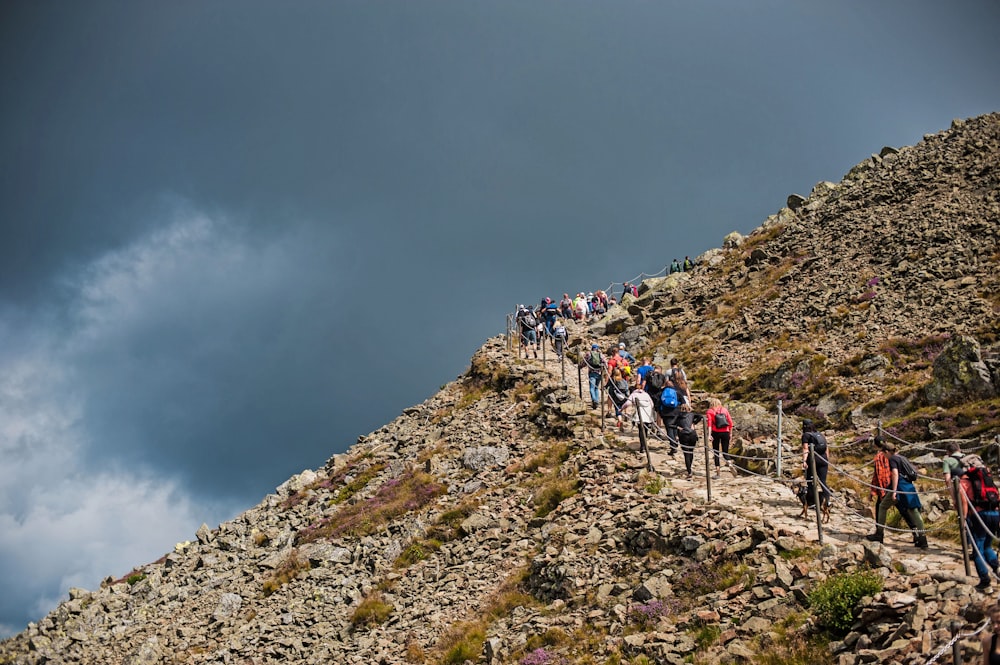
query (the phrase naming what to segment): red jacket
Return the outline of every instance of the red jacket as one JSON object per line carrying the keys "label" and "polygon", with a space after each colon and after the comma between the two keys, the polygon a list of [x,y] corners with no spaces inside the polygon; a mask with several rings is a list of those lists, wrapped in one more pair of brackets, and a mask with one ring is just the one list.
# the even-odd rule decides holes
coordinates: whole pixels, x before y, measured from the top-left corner
{"label": "red jacket", "polygon": [[[718,409],[709,408],[706,414],[706,418],[710,432],[731,432],[733,428],[734,424],[730,414],[724,405]],[[725,415],[728,425],[724,428],[719,428],[715,426],[715,416],[716,412],[720,412]]]}

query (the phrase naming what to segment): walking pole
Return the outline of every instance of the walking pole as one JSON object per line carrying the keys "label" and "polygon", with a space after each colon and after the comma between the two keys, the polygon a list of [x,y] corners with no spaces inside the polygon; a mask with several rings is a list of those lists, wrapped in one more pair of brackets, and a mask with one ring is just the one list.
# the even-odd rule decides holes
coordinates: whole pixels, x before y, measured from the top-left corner
{"label": "walking pole", "polygon": [[565,359],[565,347],[564,344],[560,354],[561,374],[563,384],[567,383],[566,382]]}
{"label": "walking pole", "polygon": [[777,477],[780,481],[782,477],[782,418],[783,414],[782,409],[782,401],[780,398],[777,403],[778,408],[777,435],[777,445],[776,468]]}
{"label": "walking pole", "polygon": [[546,328],[543,324],[543,330],[547,331],[543,334],[546,339],[541,344],[543,353],[542,354],[543,365],[545,365],[547,361],[546,349],[547,349],[549,336]]}
{"label": "walking pole", "polygon": [[960,542],[965,572],[966,576],[970,576],[969,548],[968,537],[966,526],[966,520],[962,516],[961,506],[959,502],[960,483],[959,479],[956,477],[952,479],[952,497],[955,502],[955,508],[958,516],[958,520],[960,531]]}
{"label": "walking pole", "polygon": [[813,441],[809,441],[809,453],[811,472],[812,472],[814,504],[818,537],[818,541],[821,546],[823,545],[823,535],[821,519],[821,512],[819,496],[819,480],[817,474],[814,447]]}
{"label": "walking pole", "polygon": [[711,503],[712,497],[711,464],[709,446],[707,417],[702,421],[703,427],[703,431],[706,469],[706,480],[707,502]]}
{"label": "walking pole", "polygon": [[581,400],[583,400],[582,385],[582,367],[578,366],[578,382],[579,396]]}

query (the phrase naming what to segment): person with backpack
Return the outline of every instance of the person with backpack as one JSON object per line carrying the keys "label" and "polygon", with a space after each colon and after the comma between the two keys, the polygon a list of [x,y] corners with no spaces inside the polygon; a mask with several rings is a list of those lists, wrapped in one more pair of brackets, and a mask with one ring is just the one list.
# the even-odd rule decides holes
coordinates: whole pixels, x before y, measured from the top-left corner
{"label": "person with backpack", "polygon": [[521,342],[521,346],[524,352],[524,357],[527,358],[529,350],[533,349],[535,358],[538,357],[538,348],[536,326],[537,328],[537,320],[534,314],[530,308],[521,305],[517,313],[516,318],[519,328]]}
{"label": "person with backpack", "polygon": [[592,409],[597,409],[600,403],[600,384],[605,368],[605,360],[601,352],[598,344],[593,343],[589,352],[584,354],[579,366],[587,368],[590,394],[592,405]]}
{"label": "person with backpack", "polygon": [[875,532],[866,536],[866,540],[880,543],[884,542],[884,530],[888,509],[891,504],[890,491],[892,484],[892,478],[889,463],[891,453],[884,447],[884,440],[880,435],[876,435],[874,442],[876,452],[873,462],[873,475],[870,483],[871,487],[870,494],[875,501],[874,510],[876,525]]}
{"label": "person with backpack", "polygon": [[685,256],[684,262],[682,267],[685,272],[692,270],[696,264],[688,257],[690,256]]}
{"label": "person with backpack", "polygon": [[719,478],[720,466],[721,462],[720,457],[724,459],[728,468],[733,471],[733,464],[729,452],[733,427],[732,417],[728,410],[718,398],[710,398],[709,407],[705,416],[709,429],[714,453],[715,473],[715,478]]}
{"label": "person with backpack", "polygon": [[811,452],[815,459],[816,479],[819,483],[820,503],[828,505],[831,497],[827,483],[827,478],[829,466],[829,456],[828,443],[824,435],[817,431],[812,420],[804,419],[802,423],[803,468],[810,493],[812,496],[813,468],[810,458]]}
{"label": "person with backpack", "polygon": [[685,404],[677,387],[673,380],[666,378],[666,383],[660,392],[660,396],[656,403],[658,407],[658,412],[663,423],[669,443],[668,455],[673,456],[679,445],[679,420],[682,414],[680,407]]}
{"label": "person with backpack", "polygon": [[961,514],[969,528],[975,548],[974,561],[979,580],[976,589],[987,590],[991,584],[991,575],[997,575],[1000,568],[1000,561],[992,546],[992,541],[1000,529],[1000,495],[988,469],[979,456],[974,454],[964,455],[961,461],[964,471],[960,477],[959,491]]}
{"label": "person with backpack", "polygon": [[671,275],[682,271],[680,263],[675,257],[670,265],[669,272]]}
{"label": "person with backpack", "polygon": [[558,361],[562,360],[565,348],[568,341],[568,333],[564,319],[557,319],[553,326],[553,342]]}
{"label": "person with backpack", "polygon": [[693,475],[692,468],[693,464],[694,450],[699,440],[695,427],[702,419],[701,415],[693,412],[692,407],[688,404],[682,404],[677,411],[675,422],[677,437],[683,457],[687,479],[691,479]]}
{"label": "person with backpack", "polygon": [[574,315],[573,309],[573,302],[568,295],[569,294],[565,292],[559,304],[560,316],[564,319],[572,319]]}
{"label": "person with backpack", "polygon": [[960,476],[963,470],[961,460],[964,455],[960,450],[960,446],[957,442],[951,441],[946,444],[946,454],[942,461],[942,468],[945,481],[948,482],[950,487],[952,478]]}
{"label": "person with backpack", "polygon": [[622,413],[623,408],[630,394],[628,381],[625,378],[621,367],[616,367],[611,371],[611,375],[605,386],[609,401],[616,418],[616,426],[619,430],[623,429]]}
{"label": "person with backpack", "polygon": [[553,329],[555,321],[558,317],[559,313],[559,306],[550,297],[545,297],[540,308],[540,314],[545,326],[546,333],[550,338],[553,334]]}
{"label": "person with backpack", "polygon": [[875,483],[879,461],[876,461],[876,471],[873,475],[873,485],[879,484],[886,492],[876,503],[876,531],[865,538],[871,541],[883,542],[886,517],[889,506],[894,504],[912,533],[914,546],[921,549],[927,549],[928,545],[925,533],[925,527],[920,512],[922,505],[914,483],[918,477],[915,469],[907,458],[898,453],[896,446],[892,442],[883,440],[878,435],[875,439],[888,458],[888,485],[884,484],[881,478]]}

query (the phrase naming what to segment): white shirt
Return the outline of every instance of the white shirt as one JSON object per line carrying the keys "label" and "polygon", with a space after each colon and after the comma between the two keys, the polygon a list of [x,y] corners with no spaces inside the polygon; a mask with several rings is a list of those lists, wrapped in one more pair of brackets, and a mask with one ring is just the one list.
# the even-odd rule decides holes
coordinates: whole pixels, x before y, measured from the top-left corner
{"label": "white shirt", "polygon": [[637,388],[627,398],[626,403],[632,406],[636,411],[642,423],[651,423],[655,421],[654,409],[654,405],[651,397],[644,390]]}

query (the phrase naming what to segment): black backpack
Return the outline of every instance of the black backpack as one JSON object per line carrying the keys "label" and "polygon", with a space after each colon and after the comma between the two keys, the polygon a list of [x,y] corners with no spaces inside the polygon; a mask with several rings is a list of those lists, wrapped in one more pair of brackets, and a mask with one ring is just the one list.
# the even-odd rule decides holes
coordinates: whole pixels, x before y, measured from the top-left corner
{"label": "black backpack", "polygon": [[647,392],[653,391],[657,392],[661,391],[666,385],[666,376],[657,370],[656,372],[651,372],[647,377],[648,388]]}
{"label": "black backpack", "polygon": [[725,410],[721,409],[715,413],[714,418],[714,428],[717,430],[723,430],[729,427],[729,423],[726,414]]}

